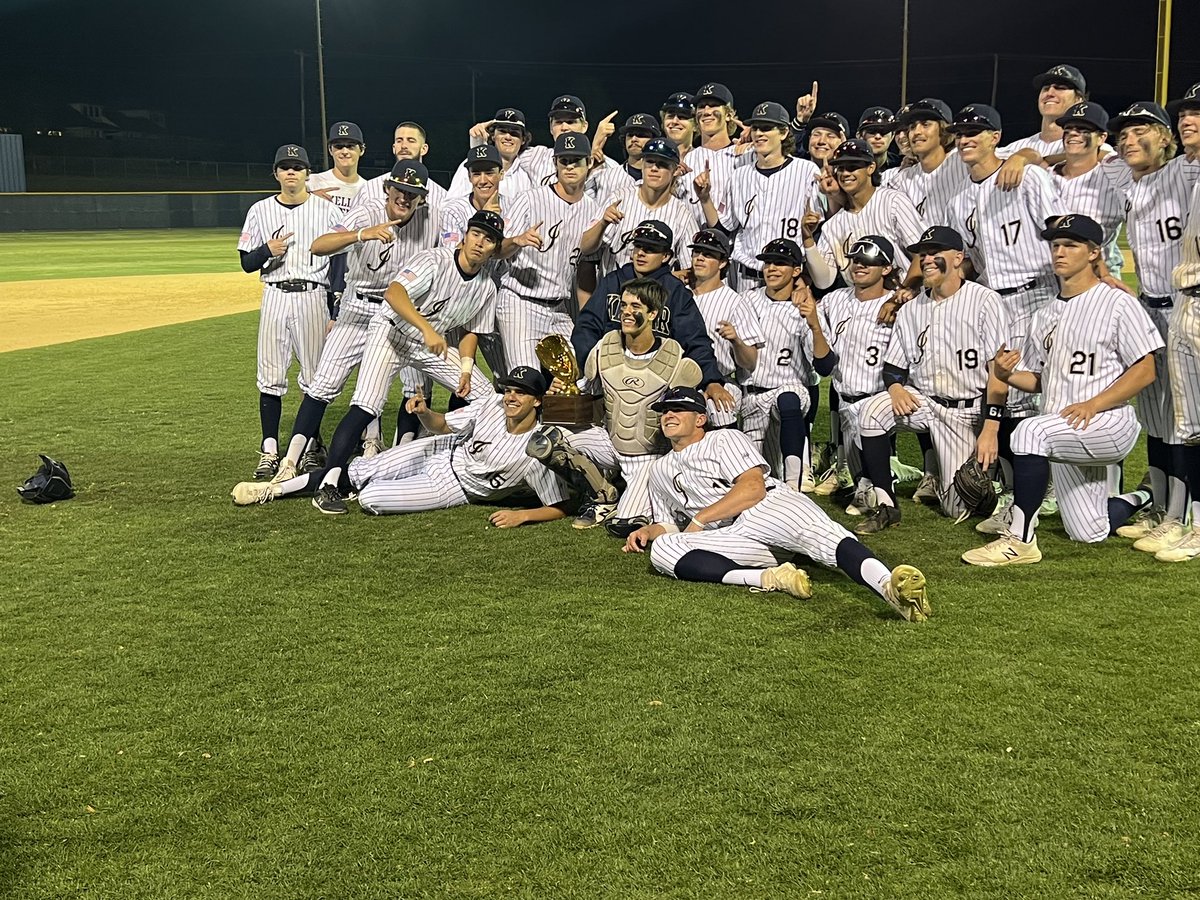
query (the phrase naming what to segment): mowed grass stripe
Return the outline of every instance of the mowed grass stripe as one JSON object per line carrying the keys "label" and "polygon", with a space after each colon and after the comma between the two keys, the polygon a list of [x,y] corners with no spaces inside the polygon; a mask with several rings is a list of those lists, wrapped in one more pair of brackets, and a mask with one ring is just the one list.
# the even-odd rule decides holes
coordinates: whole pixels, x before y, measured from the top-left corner
{"label": "mowed grass stripe", "polygon": [[236,229],[191,228],[94,232],[34,232],[0,234],[0,281],[63,279],[87,277],[201,273],[240,271],[237,247],[238,233]]}
{"label": "mowed grass stripe", "polygon": [[[575,533],[566,522],[502,532],[485,527],[487,507],[387,518],[321,516],[303,500],[235,510],[227,493],[255,464],[254,314],[2,355],[1,466],[12,484],[33,470],[38,449],[60,455],[71,468],[81,495],[55,507],[21,506],[12,490],[0,494],[0,730],[0,800],[4,813],[0,878],[12,897],[338,897],[1118,897],[1183,895],[1195,890],[1200,632],[1192,566],[1162,566],[1118,541],[1096,548],[1069,543],[1055,518],[1044,523],[1042,565],[985,573],[956,561],[978,536],[904,500],[905,522],[870,543],[888,561],[915,561],[929,574],[936,617],[926,626],[905,626],[841,575],[809,565],[817,591],[811,602],[659,577],[601,532]],[[326,437],[345,409],[348,390],[327,413]],[[299,401],[294,388],[285,401],[285,432]],[[1127,477],[1141,476],[1141,450]]]}

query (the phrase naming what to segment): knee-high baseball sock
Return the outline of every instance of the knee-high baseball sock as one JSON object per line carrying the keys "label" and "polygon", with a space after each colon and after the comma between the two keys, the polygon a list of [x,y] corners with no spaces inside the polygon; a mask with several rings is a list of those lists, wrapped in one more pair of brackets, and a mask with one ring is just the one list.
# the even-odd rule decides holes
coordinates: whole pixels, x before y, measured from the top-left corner
{"label": "knee-high baseball sock", "polygon": [[1022,454],[1014,456],[1013,463],[1015,481],[1014,488],[1014,501],[1010,532],[1019,540],[1027,543],[1033,539],[1037,522],[1038,512],[1045,496],[1050,477],[1050,463],[1046,457]]}
{"label": "knee-high baseball sock", "polygon": [[1167,475],[1170,464],[1170,452],[1163,439],[1147,436],[1147,445],[1148,473],[1154,508],[1166,509],[1168,501],[1168,484]]}
{"label": "knee-high baseball sock", "polygon": [[297,465],[309,439],[318,433],[328,402],[305,395],[298,410],[287,452],[287,458]]}
{"label": "knee-high baseball sock", "polygon": [[1004,489],[1008,491],[1015,491],[1014,457],[1011,446],[1011,437],[1016,426],[1020,420],[1005,418],[1000,421],[997,438],[998,450],[998,461]]}
{"label": "knee-high baseball sock", "polygon": [[372,440],[381,441],[382,437],[381,432],[381,421],[380,417],[375,417],[366,427],[363,434],[364,440]]}
{"label": "knee-high baseball sock", "polygon": [[[840,452],[842,444],[840,421],[840,397],[836,389],[831,386],[829,393],[829,417],[830,441],[839,451],[834,460],[835,465],[843,459]],[[810,390],[810,401],[816,402]],[[813,419],[809,418],[810,432]],[[820,396],[818,388],[816,399]]]}
{"label": "knee-high baseball sock", "polygon": [[260,403],[259,407],[262,436],[262,452],[277,452],[279,427],[282,411],[282,397],[265,393],[260,393]]}
{"label": "knee-high baseball sock", "polygon": [[807,387],[810,401],[808,412],[804,416],[806,423],[810,429],[815,419],[819,408],[821,393],[819,384]]}
{"label": "knee-high baseball sock", "polygon": [[1168,518],[1183,522],[1187,515],[1189,498],[1185,467],[1185,452],[1182,444],[1167,445],[1169,464],[1167,475],[1167,502],[1166,513]]}
{"label": "knee-high baseball sock", "polygon": [[282,496],[286,496],[303,493],[311,493],[319,486],[321,473],[317,472],[298,475],[279,484],[279,488]]}
{"label": "knee-high baseball sock", "polygon": [[894,507],[897,505],[890,465],[890,444],[888,435],[863,436],[861,440],[861,452],[864,474],[872,483],[880,503]]}
{"label": "knee-high baseball sock", "polygon": [[408,412],[406,408],[407,397],[401,400],[397,414],[397,421],[394,445],[399,445],[413,440],[419,432],[420,422],[415,413]]}
{"label": "knee-high baseball sock", "polygon": [[326,466],[320,481],[320,485],[337,484],[358,442],[362,431],[374,416],[371,412],[357,406],[352,405],[337,427],[333,435],[327,455]]}
{"label": "knee-high baseball sock", "polygon": [[684,554],[675,564],[674,575],[681,580],[742,585],[761,588],[762,569],[751,569],[739,568],[736,563],[726,557],[711,551],[696,549]]}
{"label": "knee-high baseball sock", "polygon": [[1128,522],[1130,518],[1150,500],[1149,492],[1137,491],[1130,494],[1110,497],[1107,502],[1107,513],[1110,526],[1110,535],[1115,533],[1116,529]]}
{"label": "knee-high baseball sock", "polygon": [[1183,469],[1189,487],[1191,523],[1193,528],[1200,528],[1200,444],[1184,446],[1182,455]]}
{"label": "knee-high baseball sock", "polygon": [[846,537],[838,545],[835,552],[836,565],[853,580],[883,596],[885,586],[890,579],[891,570],[863,544],[855,538]]}
{"label": "knee-high baseball sock", "polygon": [[803,414],[799,396],[791,391],[780,394],[776,401],[780,417],[780,448],[784,464],[784,480],[792,487],[798,489],[803,468],[804,450],[808,435],[809,423]]}
{"label": "knee-high baseball sock", "polygon": [[922,453],[923,465],[924,471],[928,474],[938,474],[938,461],[931,437],[927,432],[917,432],[916,434],[919,446]]}

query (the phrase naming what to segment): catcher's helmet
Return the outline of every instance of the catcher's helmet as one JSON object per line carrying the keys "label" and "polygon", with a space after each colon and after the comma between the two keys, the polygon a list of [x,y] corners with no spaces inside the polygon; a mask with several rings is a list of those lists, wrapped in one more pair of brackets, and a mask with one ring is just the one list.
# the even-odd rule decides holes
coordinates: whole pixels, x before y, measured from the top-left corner
{"label": "catcher's helmet", "polygon": [[75,495],[69,473],[65,465],[43,454],[39,454],[42,463],[38,470],[16,490],[25,502],[44,504],[69,499]]}

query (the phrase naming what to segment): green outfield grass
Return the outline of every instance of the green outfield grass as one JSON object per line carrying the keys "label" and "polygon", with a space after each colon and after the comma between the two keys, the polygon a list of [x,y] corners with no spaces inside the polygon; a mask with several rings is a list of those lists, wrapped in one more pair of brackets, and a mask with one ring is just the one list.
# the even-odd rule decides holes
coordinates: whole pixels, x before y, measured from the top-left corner
{"label": "green outfield grass", "polygon": [[[1200,655],[1195,566],[1163,566],[1118,540],[1100,548],[1070,544],[1055,519],[1042,530],[1043,565],[990,572],[962,567],[956,559],[978,536],[904,500],[905,523],[870,543],[889,562],[914,561],[929,575],[935,620],[908,626],[839,574],[815,568],[812,602],[660,578],[601,532],[576,533],[564,522],[505,532],[486,529],[486,507],[394,518],[322,517],[304,499],[236,510],[227,494],[256,464],[255,315],[248,314],[0,356],[2,467],[8,485],[0,500],[0,894],[18,898],[445,897],[611,898],[882,897],[1169,897],[1200,891],[1197,659]],[[37,450],[58,455],[70,465],[80,496],[53,507],[22,506],[11,488],[34,469]],[[285,429],[297,407],[294,389],[285,402]],[[345,408],[344,398],[331,409],[326,432]]]}
{"label": "green outfield grass", "polygon": [[240,271],[237,249],[238,233],[235,229],[189,228],[177,229],[88,232],[32,232],[0,235],[0,282],[40,279],[230,272]]}

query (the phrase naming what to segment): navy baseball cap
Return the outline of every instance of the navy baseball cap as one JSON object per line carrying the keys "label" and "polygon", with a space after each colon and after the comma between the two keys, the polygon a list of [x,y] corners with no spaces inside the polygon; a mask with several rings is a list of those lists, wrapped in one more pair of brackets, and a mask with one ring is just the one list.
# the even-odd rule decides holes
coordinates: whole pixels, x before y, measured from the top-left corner
{"label": "navy baseball cap", "polygon": [[1107,130],[1109,134],[1117,135],[1126,126],[1132,124],[1160,124],[1170,128],[1171,120],[1166,111],[1162,106],[1152,101],[1140,101],[1132,104],[1120,113],[1109,120]]}
{"label": "navy baseball cap", "polygon": [[1182,98],[1171,101],[1167,104],[1166,109],[1171,117],[1177,117],[1179,113],[1182,109],[1200,109],[1200,83],[1195,83],[1187,90]]}
{"label": "navy baseball cap", "polygon": [[467,223],[467,228],[477,228],[495,239],[498,243],[504,239],[504,221],[500,214],[490,210],[479,210],[473,214]]}
{"label": "navy baseball cap", "polygon": [[674,242],[673,230],[664,222],[657,220],[644,220],[638,224],[634,230],[630,239],[630,243],[635,246],[642,246],[653,251],[664,252],[672,249]]}
{"label": "navy baseball cap", "polygon": [[543,396],[548,388],[547,380],[540,369],[528,366],[516,366],[506,374],[497,378],[494,385],[495,393],[503,393],[505,389],[512,388],[527,394],[538,397]]}
{"label": "navy baseball cap", "polygon": [[990,105],[975,103],[963,107],[955,116],[948,129],[953,133],[976,131],[1002,131],[1002,120],[1000,114]]}
{"label": "navy baseball cap", "polygon": [[641,155],[643,159],[651,158],[664,160],[675,164],[679,163],[680,159],[677,145],[669,137],[654,137],[646,142],[642,149]]}
{"label": "navy baseball cap", "polygon": [[329,129],[328,143],[354,143],[365,145],[365,139],[359,126],[352,122],[342,121],[334,123]]}
{"label": "navy baseball cap", "polygon": [[703,394],[698,388],[692,387],[681,386],[668,388],[658,400],[651,404],[651,409],[656,412],[661,413],[669,411],[692,412],[702,414],[707,413],[707,404]]}
{"label": "navy baseball cap", "polygon": [[760,103],[754,108],[752,114],[744,121],[748,125],[760,124],[779,127],[790,127],[790,118],[786,109],[783,105],[772,101],[765,101]]}
{"label": "navy baseball cap", "polygon": [[963,243],[961,235],[955,229],[945,226],[931,226],[924,231],[918,241],[904,248],[909,255],[917,255],[935,253],[946,250],[963,251]]}
{"label": "navy baseball cap", "polygon": [[855,240],[851,245],[847,255],[850,260],[857,261],[872,266],[888,266],[893,265],[895,253],[893,244],[885,237],[878,235],[866,235]]}
{"label": "navy baseball cap", "polygon": [[296,144],[286,144],[279,147],[276,152],[273,165],[273,168],[278,168],[281,163],[285,163],[302,164],[304,168],[311,169],[311,167],[308,155],[304,147]]}
{"label": "navy baseball cap", "polygon": [[384,184],[398,190],[423,196],[428,194],[429,173],[422,162],[410,160],[401,160],[395,164]]}
{"label": "navy baseball cap", "polygon": [[831,111],[822,114],[814,115],[807,123],[808,129],[823,128],[839,133],[844,136],[849,134],[849,125],[847,119],[838,112]]}
{"label": "navy baseball cap", "polygon": [[586,120],[586,110],[582,101],[574,95],[560,95],[553,100],[547,116],[552,119],[557,118],[572,119],[577,118]]}
{"label": "navy baseball cap", "polygon": [[897,124],[899,128],[908,128],[914,121],[940,121],[948,126],[953,120],[953,114],[948,104],[938,98],[926,98],[914,102],[903,108],[897,116]]}
{"label": "navy baseball cap", "polygon": [[718,255],[722,258],[729,259],[731,252],[731,241],[726,233],[716,228],[704,228],[695,234],[688,249],[704,251]]}
{"label": "navy baseball cap", "polygon": [[1035,77],[1033,81],[1033,86],[1039,89],[1051,84],[1066,84],[1080,94],[1086,94],[1086,80],[1078,68],[1068,65],[1056,65],[1047,71]]}
{"label": "navy baseball cap", "polygon": [[880,106],[868,107],[861,115],[858,124],[858,131],[881,131],[887,133],[893,132],[896,128],[896,116],[890,109]]}
{"label": "navy baseball cap", "polygon": [[699,88],[695,95],[695,102],[697,106],[707,102],[716,101],[720,104],[733,106],[734,102],[733,96],[728,87],[720,83],[706,83]]}
{"label": "navy baseball cap", "polygon": [[589,157],[592,151],[590,140],[586,134],[571,132],[559,134],[555,141],[553,152],[554,158],[565,157]]}
{"label": "navy baseball cap", "polygon": [[1084,101],[1074,105],[1062,116],[1054,121],[1059,127],[1082,127],[1099,132],[1106,132],[1110,116],[1103,107],[1093,101]]}
{"label": "navy baseball cap", "polygon": [[643,134],[649,137],[659,137],[662,133],[658,119],[651,114],[643,113],[635,113],[627,118],[624,125],[618,131],[619,135],[623,137],[632,134]]}
{"label": "navy baseball cap", "polygon": [[496,127],[504,126],[528,132],[524,111],[510,107],[505,107],[497,110],[493,118],[493,122],[487,128],[489,134],[494,131]]}
{"label": "navy baseball cap", "polygon": [[1041,237],[1045,240],[1050,241],[1056,238],[1064,237],[1100,245],[1104,242],[1103,229],[1098,223],[1086,215],[1078,214],[1068,214],[1063,216],[1046,218],[1045,222],[1046,226],[1041,232]]}
{"label": "navy baseball cap", "polygon": [[777,238],[767,243],[762,250],[756,257],[759,261],[781,263],[796,267],[803,265],[804,257],[803,251],[795,241],[785,238]]}
{"label": "navy baseball cap", "polygon": [[499,152],[493,144],[483,144],[472,148],[463,164],[469,171],[485,170],[493,168],[502,168],[502,159]]}
{"label": "navy baseball cap", "polygon": [[854,138],[842,142],[835,149],[829,160],[829,165],[833,167],[862,168],[875,162],[875,156],[869,144],[864,139]]}
{"label": "navy baseball cap", "polygon": [[685,92],[677,92],[670,95],[660,108],[660,112],[676,112],[688,117],[694,116],[695,112],[695,99],[692,94]]}

